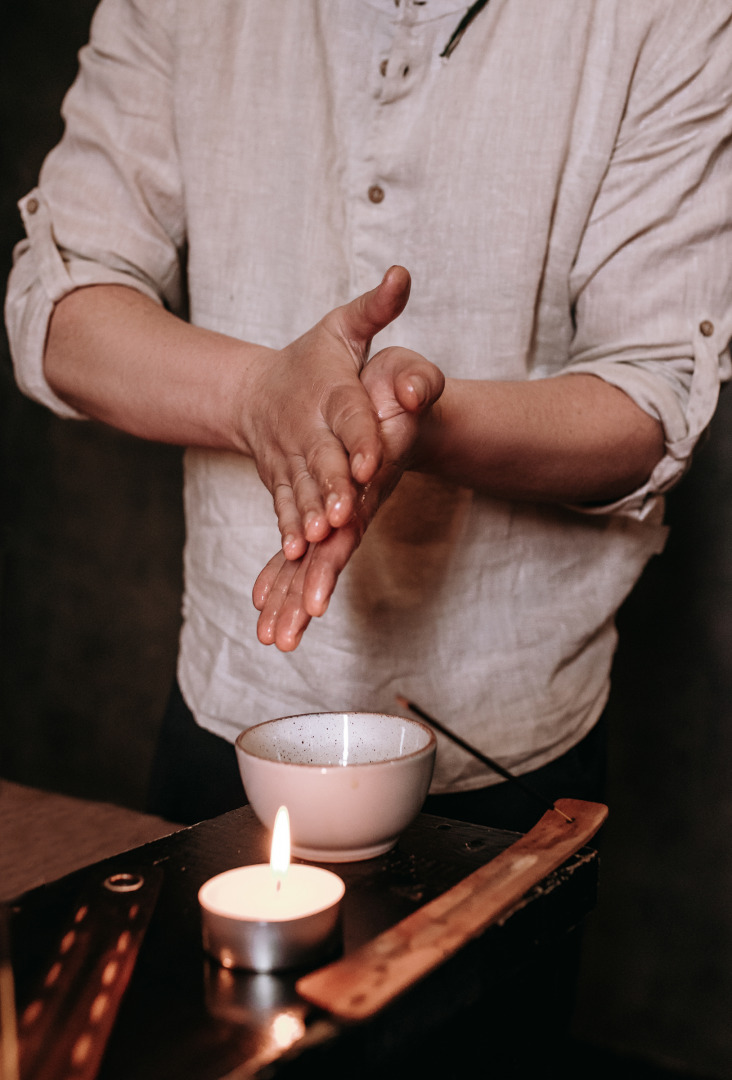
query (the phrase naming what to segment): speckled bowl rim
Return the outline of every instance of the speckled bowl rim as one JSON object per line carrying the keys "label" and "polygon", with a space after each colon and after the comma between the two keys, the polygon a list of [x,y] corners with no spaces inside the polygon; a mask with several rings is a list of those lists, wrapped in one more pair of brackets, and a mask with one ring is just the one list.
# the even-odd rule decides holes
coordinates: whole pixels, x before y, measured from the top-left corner
{"label": "speckled bowl rim", "polygon": [[[254,724],[240,732],[235,741],[235,745],[239,751],[249,757],[275,765],[318,770],[330,769],[337,770],[348,768],[368,769],[380,766],[405,762],[430,753],[436,748],[436,738],[434,730],[421,721],[398,714],[388,714],[358,710],[332,710],[325,712],[294,714],[274,718]],[[427,733],[428,740],[425,746],[406,754],[395,757],[389,757],[367,762],[349,762],[345,764],[334,763],[300,762],[285,761],[261,755],[245,747],[242,740],[251,732],[269,725],[285,721],[304,719],[310,717],[320,717],[327,718],[345,715],[354,716],[375,717],[385,719],[396,719],[421,729]]]}

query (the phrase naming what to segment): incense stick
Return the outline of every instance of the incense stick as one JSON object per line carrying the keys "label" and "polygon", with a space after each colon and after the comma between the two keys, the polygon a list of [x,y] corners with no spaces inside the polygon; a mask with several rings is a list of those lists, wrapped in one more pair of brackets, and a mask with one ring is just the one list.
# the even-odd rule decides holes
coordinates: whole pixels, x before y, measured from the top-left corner
{"label": "incense stick", "polygon": [[505,779],[521,788],[525,793],[542,805],[544,809],[554,810],[569,822],[573,820],[561,811],[551,802],[525,782],[521,777],[517,776],[470,744],[422,710],[419,706],[400,695],[396,695],[396,700],[403,708],[408,709],[427,723]]}

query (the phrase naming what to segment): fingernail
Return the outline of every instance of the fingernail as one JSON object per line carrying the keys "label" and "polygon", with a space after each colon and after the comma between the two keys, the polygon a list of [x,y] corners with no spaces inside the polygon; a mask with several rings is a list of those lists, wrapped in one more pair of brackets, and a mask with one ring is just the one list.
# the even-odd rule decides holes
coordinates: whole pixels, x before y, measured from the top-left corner
{"label": "fingernail", "polygon": [[326,499],[326,508],[329,512],[337,509],[340,505],[341,500],[339,495],[335,492],[330,492]]}
{"label": "fingernail", "polygon": [[330,600],[330,596],[326,596],[324,589],[318,587],[312,596],[311,609],[308,613],[315,617],[321,617],[327,610]]}
{"label": "fingernail", "polygon": [[365,460],[364,455],[358,452],[353,458],[351,464],[351,469],[354,476],[361,470],[364,464]]}
{"label": "fingernail", "polygon": [[415,375],[409,382],[417,400],[417,404],[420,406],[424,405],[429,400],[429,388],[425,380],[421,376]]}

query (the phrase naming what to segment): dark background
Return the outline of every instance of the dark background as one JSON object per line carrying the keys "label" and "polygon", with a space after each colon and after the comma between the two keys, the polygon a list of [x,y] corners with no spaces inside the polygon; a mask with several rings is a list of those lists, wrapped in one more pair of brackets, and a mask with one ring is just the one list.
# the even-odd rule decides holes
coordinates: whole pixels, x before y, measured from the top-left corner
{"label": "dark background", "polygon": [[[588,928],[575,1031],[584,1039],[701,1076],[732,1079],[732,498],[732,390],[723,400],[691,473],[669,499],[667,518],[673,529],[665,554],[654,560],[620,616],[621,636],[611,703],[610,819],[601,838],[602,869],[600,902]],[[40,787],[141,808],[157,726],[174,671],[179,621],[182,540],[181,455],[176,448],[149,445],[97,425],[58,420],[15,389],[4,337],[0,369],[0,776]],[[76,70],[76,51],[85,40],[95,0],[11,0],[0,17],[0,279],[9,267],[12,245],[23,235],[15,201],[34,185],[42,159],[60,135],[59,103]]]}

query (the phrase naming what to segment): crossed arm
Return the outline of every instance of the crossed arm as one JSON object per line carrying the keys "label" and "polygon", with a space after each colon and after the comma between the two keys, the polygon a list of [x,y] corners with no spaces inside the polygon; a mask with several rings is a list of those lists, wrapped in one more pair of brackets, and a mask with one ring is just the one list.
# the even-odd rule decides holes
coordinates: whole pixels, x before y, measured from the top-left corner
{"label": "crossed arm", "polygon": [[82,412],[142,437],[179,444],[231,449],[252,457],[273,498],[283,546],[258,577],[253,593],[260,641],[287,651],[296,647],[312,616],[323,615],[341,572],[379,507],[407,468],[425,471],[499,497],[547,502],[609,502],[644,483],[664,451],[662,426],[621,391],[591,375],[576,374],[525,383],[446,379],[435,365],[412,351],[391,346],[367,361],[372,337],[403,310],[409,294],[409,274],[395,266],[374,290],[333,311],[291,345],[277,351],[188,325],[133,289],[103,285],[77,290],[59,301],[51,321],[44,360],[47,379],[58,396]]}
{"label": "crossed arm", "polygon": [[399,314],[409,298],[409,275],[394,267],[376,289],[327,314],[314,328],[280,351],[193,326],[176,317],[133,288],[105,284],[76,290],[62,299],[53,311],[44,356],[44,374],[57,396],[83,413],[143,438],[177,444],[233,450],[254,458],[261,478],[272,495],[287,558],[301,557],[309,542],[316,542],[351,518],[355,505],[355,483],[368,484],[381,463],[382,451],[377,416],[359,379],[373,335]]}

